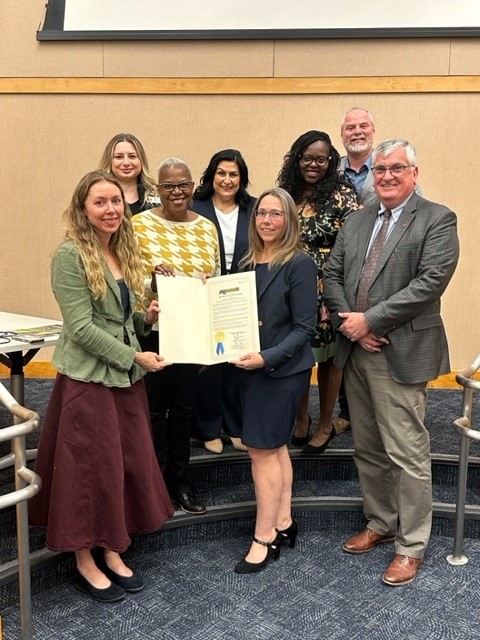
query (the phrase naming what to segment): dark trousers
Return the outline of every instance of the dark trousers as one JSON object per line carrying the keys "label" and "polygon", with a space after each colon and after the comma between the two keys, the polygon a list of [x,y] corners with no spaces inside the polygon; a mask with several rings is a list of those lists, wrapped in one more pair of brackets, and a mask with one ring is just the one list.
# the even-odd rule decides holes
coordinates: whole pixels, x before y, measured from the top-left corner
{"label": "dark trousers", "polygon": [[239,370],[233,364],[222,363],[202,368],[195,382],[192,421],[192,436],[204,441],[213,440],[220,437],[222,429],[228,436],[241,437],[242,423],[239,382]]}
{"label": "dark trousers", "polygon": [[[159,465],[162,470],[169,493],[173,496],[177,493],[183,492],[189,489],[188,472],[188,467],[190,455],[190,442],[193,386],[199,367],[192,364],[173,364],[158,372],[148,373],[145,377],[145,383],[149,405],[155,451]],[[140,340],[143,351],[158,351],[158,332],[152,331],[149,336]]]}
{"label": "dark trousers", "polygon": [[340,410],[339,413],[339,417],[343,418],[347,420],[350,420],[349,408],[345,391],[344,381],[342,376],[342,381],[340,387],[338,397],[338,401]]}

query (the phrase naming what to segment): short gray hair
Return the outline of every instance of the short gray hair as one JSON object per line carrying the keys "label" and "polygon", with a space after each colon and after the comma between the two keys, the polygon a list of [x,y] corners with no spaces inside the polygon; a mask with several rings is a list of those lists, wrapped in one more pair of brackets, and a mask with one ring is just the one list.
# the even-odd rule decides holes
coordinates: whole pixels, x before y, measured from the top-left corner
{"label": "short gray hair", "polygon": [[188,165],[183,159],[176,157],[167,157],[159,165],[157,173],[159,173],[162,168],[169,166],[181,165],[184,166],[190,171],[190,169]]}
{"label": "short gray hair", "polygon": [[350,110],[345,113],[341,121],[341,132],[343,132],[344,124],[345,126],[345,121],[347,116],[354,111],[361,111],[367,114],[368,117],[373,127],[374,127],[374,123],[372,115],[368,110],[362,107],[356,107],[358,106],[351,108]]}
{"label": "short gray hair", "polygon": [[385,157],[397,149],[404,148],[408,162],[411,166],[416,166],[416,153],[413,145],[404,139],[398,138],[393,138],[380,143],[374,150],[372,156],[372,165],[374,165],[378,156]]}

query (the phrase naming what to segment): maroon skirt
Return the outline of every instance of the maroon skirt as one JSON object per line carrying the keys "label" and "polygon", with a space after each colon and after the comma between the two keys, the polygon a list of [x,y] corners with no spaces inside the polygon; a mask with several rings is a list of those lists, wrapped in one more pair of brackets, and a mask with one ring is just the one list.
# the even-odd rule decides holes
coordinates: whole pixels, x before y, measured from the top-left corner
{"label": "maroon skirt", "polygon": [[111,388],[98,383],[77,381],[58,373],[48,406],[41,434],[35,468],[42,480],[42,489],[29,503],[30,524],[47,528],[46,544],[51,549],[61,551],[75,551],[99,546],[119,552],[125,551],[130,543],[130,534],[151,532],[159,529],[174,512],[154,451],[147,402],[143,379],[129,388]]}

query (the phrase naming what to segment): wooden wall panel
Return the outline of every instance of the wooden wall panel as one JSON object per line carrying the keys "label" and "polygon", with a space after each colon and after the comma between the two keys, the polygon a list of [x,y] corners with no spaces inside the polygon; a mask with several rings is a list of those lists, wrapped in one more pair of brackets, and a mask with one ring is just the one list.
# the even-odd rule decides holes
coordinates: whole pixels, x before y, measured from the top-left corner
{"label": "wooden wall panel", "polygon": [[452,75],[471,74],[480,74],[480,38],[472,39],[453,39],[451,46],[451,57],[449,71]]}
{"label": "wooden wall panel", "polygon": [[0,273],[0,286],[3,309],[58,318],[58,312],[49,286],[48,267],[51,253],[62,237],[61,215],[79,178],[97,164],[106,141],[118,131],[132,131],[144,142],[152,168],[168,155],[179,155],[190,163],[197,181],[211,154],[221,148],[233,146],[242,150],[249,164],[252,182],[251,193],[255,194],[274,183],[284,154],[295,138],[309,128],[320,128],[330,133],[337,147],[342,151],[338,125],[344,112],[356,104],[369,108],[375,116],[377,141],[397,135],[404,135],[417,147],[421,184],[427,197],[446,204],[458,212],[463,256],[455,278],[444,298],[444,313],[452,345],[452,366],[458,370],[470,362],[478,348],[480,332],[480,281],[478,277],[478,241],[480,226],[476,203],[480,201],[480,167],[473,162],[466,168],[465,158],[475,157],[476,139],[463,133],[480,128],[479,96],[475,94],[417,95],[380,95],[334,96],[0,96],[0,131],[5,157],[12,159],[0,166],[0,234],[5,268]]}
{"label": "wooden wall panel", "polygon": [[415,40],[396,39],[354,40],[319,40],[275,41],[275,76],[366,76],[443,75],[449,73],[449,63],[450,41],[446,39],[421,39]]}
{"label": "wooden wall panel", "polygon": [[236,41],[192,41],[158,42],[105,42],[104,47],[104,71],[106,76],[171,77],[256,77],[273,76],[273,41],[246,41],[240,44]]}
{"label": "wooden wall panel", "polygon": [[0,46],[0,135],[3,161],[0,165],[0,231],[3,265],[0,274],[1,309],[55,318],[60,316],[49,285],[50,255],[63,236],[61,217],[76,183],[87,171],[96,167],[107,139],[121,131],[133,132],[144,142],[152,168],[169,154],[186,158],[197,181],[212,153],[230,145],[242,150],[250,167],[253,195],[274,183],[283,157],[295,138],[312,127],[330,132],[335,145],[342,151],[339,129],[341,116],[351,107],[360,105],[374,113],[377,141],[399,135],[408,138],[417,148],[421,184],[426,196],[449,206],[458,213],[462,260],[444,299],[444,314],[450,339],[453,369],[463,369],[478,352],[480,333],[480,284],[478,260],[480,168],[476,160],[477,142],[474,133],[480,129],[480,76],[479,39],[469,39],[222,42],[122,42],[38,43],[34,36],[42,16],[44,0],[3,0]]}
{"label": "wooden wall panel", "polygon": [[102,42],[41,43],[36,40],[36,32],[42,19],[45,0],[30,0],[26,2],[15,0],[2,0],[1,4],[0,41],[0,76],[10,77],[51,76],[99,76],[103,74],[103,46]]}

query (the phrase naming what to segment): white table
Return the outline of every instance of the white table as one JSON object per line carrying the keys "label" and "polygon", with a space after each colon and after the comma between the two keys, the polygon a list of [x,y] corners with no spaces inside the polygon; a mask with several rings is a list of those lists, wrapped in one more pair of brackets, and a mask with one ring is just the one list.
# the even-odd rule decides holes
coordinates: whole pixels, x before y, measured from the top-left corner
{"label": "white table", "polygon": [[[10,369],[10,393],[22,406],[24,403],[24,367],[34,356],[41,348],[54,345],[57,342],[59,335],[53,335],[45,336],[41,342],[32,344],[17,340],[13,337],[7,342],[0,341],[0,362]],[[11,332],[17,330],[56,324],[61,325],[60,321],[46,318],[15,314],[0,311],[0,334]]]}

